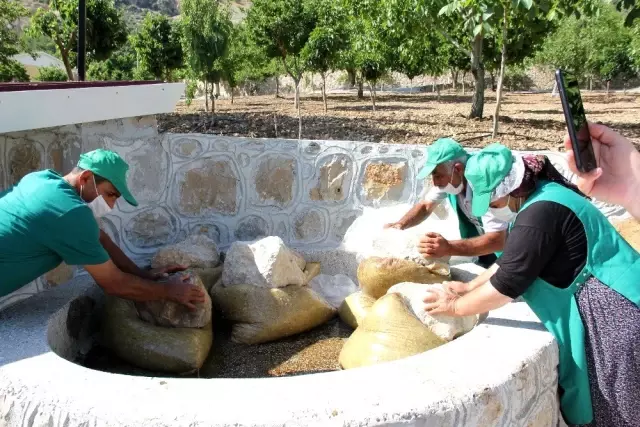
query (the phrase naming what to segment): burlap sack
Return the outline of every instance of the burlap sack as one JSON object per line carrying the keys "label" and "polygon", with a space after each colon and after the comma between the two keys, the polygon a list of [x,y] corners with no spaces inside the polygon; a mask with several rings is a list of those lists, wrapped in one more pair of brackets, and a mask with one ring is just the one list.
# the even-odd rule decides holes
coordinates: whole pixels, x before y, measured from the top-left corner
{"label": "burlap sack", "polygon": [[412,261],[394,258],[390,258],[370,257],[362,261],[358,266],[357,275],[360,287],[364,293],[377,299],[383,296],[394,285],[403,282],[428,283],[440,283],[445,280],[450,280],[450,274],[446,275],[437,274],[427,267],[418,264]]}
{"label": "burlap sack", "polygon": [[347,369],[372,365],[400,359],[421,353],[439,346],[446,342],[429,330],[412,312],[407,306],[401,296],[397,294],[390,294],[378,299],[365,317],[362,323],[353,333],[342,348],[339,358],[339,362],[342,368]]}
{"label": "burlap sack", "polygon": [[220,311],[224,318],[233,323],[231,339],[235,342],[247,344],[257,344],[272,341],[306,331],[322,324],[329,320],[336,314],[336,310],[314,291],[307,286],[292,285],[280,288],[264,288],[251,285],[236,285],[225,288],[220,280],[211,290],[211,296],[215,309]]}
{"label": "burlap sack", "polygon": [[212,287],[217,283],[220,278],[222,274],[223,266],[222,265],[212,268],[191,268],[190,270],[200,277],[205,288],[208,294],[209,294]]}
{"label": "burlap sack", "polygon": [[201,328],[212,322],[212,305],[211,300],[200,276],[192,270],[187,270],[171,276],[164,280],[156,282],[160,284],[170,279],[174,276],[181,276],[186,273],[190,276],[189,283],[201,289],[205,294],[205,302],[196,304],[196,311],[191,311],[185,306],[176,302],[165,300],[142,302],[136,302],[135,305],[141,319],[158,326],[173,327],[196,328]]}
{"label": "burlap sack", "polygon": [[357,292],[353,293],[347,297],[339,308],[338,313],[341,320],[355,329],[361,324],[366,314],[376,301],[376,299],[363,293],[361,290]]}
{"label": "burlap sack", "polygon": [[626,220],[615,222],[614,225],[616,229],[622,236],[635,250],[640,252],[640,222],[632,218]]}
{"label": "burlap sack", "polygon": [[111,350],[122,359],[142,369],[178,374],[187,374],[197,371],[203,364],[211,348],[213,336],[211,322],[202,328],[170,328],[153,325],[140,319],[134,302],[111,296],[107,296],[103,315],[101,341],[103,345]]}
{"label": "burlap sack", "polygon": [[481,316],[477,315],[459,316],[435,315],[430,315],[425,308],[424,298],[428,289],[435,288],[443,289],[442,284],[425,284],[404,282],[391,287],[386,294],[396,293],[400,295],[404,298],[405,303],[422,323],[438,336],[447,342],[465,334],[470,331],[479,323]]}

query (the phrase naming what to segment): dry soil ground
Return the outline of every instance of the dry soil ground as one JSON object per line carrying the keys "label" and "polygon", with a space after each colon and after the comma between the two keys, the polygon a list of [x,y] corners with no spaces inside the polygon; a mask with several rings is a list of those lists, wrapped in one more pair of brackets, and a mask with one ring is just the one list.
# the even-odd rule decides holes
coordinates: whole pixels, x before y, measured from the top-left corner
{"label": "dry soil ground", "polygon": [[[495,93],[486,91],[485,119],[471,120],[465,117],[470,113],[471,96],[444,92],[439,100],[432,93],[407,94],[387,93],[377,94],[377,111],[373,112],[369,98],[358,100],[354,93],[329,94],[329,112],[324,113],[321,95],[302,97],[303,139],[349,140],[418,144],[429,143],[440,137],[451,136],[470,146],[480,147],[494,141],[489,135],[495,102]],[[277,99],[272,96],[237,97],[232,105],[229,99],[216,102],[216,113],[205,113],[203,100],[194,101],[189,107],[180,102],[175,113],[158,117],[161,131],[206,133],[231,136],[297,138],[298,123],[291,96]],[[512,148],[526,150],[561,149],[566,130],[559,97],[552,97],[550,93],[507,93],[502,103],[500,135],[497,140]],[[608,97],[602,92],[582,92],[588,120],[609,125],[640,144],[640,93],[613,93]]]}

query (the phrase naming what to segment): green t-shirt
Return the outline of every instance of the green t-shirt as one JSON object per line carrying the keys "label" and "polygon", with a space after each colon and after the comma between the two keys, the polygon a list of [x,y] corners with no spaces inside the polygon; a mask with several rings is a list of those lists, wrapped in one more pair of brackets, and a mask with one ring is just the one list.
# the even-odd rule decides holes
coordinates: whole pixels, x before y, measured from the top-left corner
{"label": "green t-shirt", "polygon": [[96,265],[108,261],[109,257],[99,241],[99,227],[90,209],[79,196],[73,187],[66,182],[61,175],[51,170],[45,170],[31,173],[22,178],[19,183],[0,194],[0,270],[2,274],[0,281],[0,296],[7,295],[56,267],[63,261],[70,265]]}

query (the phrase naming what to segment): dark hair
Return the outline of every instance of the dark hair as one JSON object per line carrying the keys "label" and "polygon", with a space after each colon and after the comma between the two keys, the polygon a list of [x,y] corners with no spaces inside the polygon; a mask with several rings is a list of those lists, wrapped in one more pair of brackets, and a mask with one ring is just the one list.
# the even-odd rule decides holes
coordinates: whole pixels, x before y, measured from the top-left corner
{"label": "dark hair", "polygon": [[[99,175],[94,173],[95,180],[97,185],[103,182],[108,181],[107,179],[102,177]],[[71,173],[78,174],[79,174],[86,170],[79,167],[75,166]]]}

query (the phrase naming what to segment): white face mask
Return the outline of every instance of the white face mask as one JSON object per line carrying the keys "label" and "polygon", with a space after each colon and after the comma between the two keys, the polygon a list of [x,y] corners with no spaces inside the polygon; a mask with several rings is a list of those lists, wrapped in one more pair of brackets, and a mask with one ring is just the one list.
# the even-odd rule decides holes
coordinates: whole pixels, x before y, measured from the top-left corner
{"label": "white face mask", "polygon": [[508,223],[512,222],[515,218],[517,213],[513,212],[509,207],[510,195],[505,206],[501,208],[489,208],[493,216],[500,220]]}
{"label": "white face mask", "polygon": [[[87,204],[92,211],[95,218],[98,219],[105,215],[109,213],[112,209],[107,203],[104,199],[102,195],[98,195],[93,201]],[[97,186],[95,180],[95,175],[93,178],[95,191],[98,194]],[[81,195],[83,190],[81,186]]]}
{"label": "white face mask", "polygon": [[462,179],[460,183],[457,187],[453,186],[451,182],[453,177],[453,173],[456,171],[453,168],[452,173],[450,178],[450,182],[445,186],[443,190],[447,193],[452,195],[456,195],[460,194],[463,189],[463,184]]}

